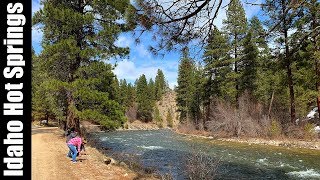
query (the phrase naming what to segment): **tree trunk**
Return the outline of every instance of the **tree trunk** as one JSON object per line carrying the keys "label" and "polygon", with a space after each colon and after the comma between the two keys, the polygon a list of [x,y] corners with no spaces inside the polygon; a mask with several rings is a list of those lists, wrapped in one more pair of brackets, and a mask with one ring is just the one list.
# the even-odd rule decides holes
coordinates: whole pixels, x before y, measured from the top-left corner
{"label": "tree trunk", "polygon": [[[237,48],[238,44],[237,43],[237,34],[235,34],[235,50],[234,48],[235,54],[235,70],[234,68],[235,74],[238,74],[238,66],[237,59],[238,55]],[[239,90],[238,79],[236,76],[235,82],[236,86],[235,84],[236,92],[236,108],[239,109]]]}
{"label": "tree trunk", "polygon": [[288,61],[287,68],[288,84],[290,96],[290,111],[291,119],[291,123],[294,123],[296,118],[295,113],[295,99],[294,92],[293,81],[291,69],[291,63],[289,62]]}
{"label": "tree trunk", "polygon": [[[320,64],[320,60],[319,57],[315,56],[315,65],[316,75],[317,83],[316,81],[317,93],[318,91],[317,95],[317,99],[318,115],[319,116],[318,119],[319,117],[318,123],[320,123],[320,66],[319,68]],[[320,52],[320,48],[317,48],[316,42],[315,40],[315,45],[316,51]]]}
{"label": "tree trunk", "polygon": [[272,107],[274,96],[275,90],[273,90],[271,98],[269,107],[268,112],[268,119],[270,119]]}
{"label": "tree trunk", "polygon": [[286,13],[286,7],[285,0],[282,0],[282,4],[283,22],[283,31],[284,35],[285,51],[285,58],[287,73],[288,84],[290,96],[290,109],[291,123],[295,123],[296,116],[295,111],[295,98],[294,93],[293,80],[291,66],[291,60],[289,56],[289,52],[288,35],[288,31],[286,19],[287,14]]}
{"label": "tree trunk", "polygon": [[[318,93],[317,94],[317,98],[316,103],[317,101],[318,112],[319,118],[318,123],[320,123],[320,56],[319,58],[320,52],[320,48],[318,44],[316,44],[320,41],[319,36],[314,36],[314,38],[312,38],[312,40],[314,47],[314,53],[315,51],[314,58],[315,65],[316,81],[316,88]],[[311,11],[312,21],[311,23],[313,31],[317,31],[316,30],[316,29],[319,25],[318,18],[317,20],[318,13],[317,9],[312,9],[316,7],[312,5],[318,2],[315,1],[317,0],[313,0],[310,9],[311,7]],[[313,32],[315,33],[317,32]],[[316,54],[317,53],[319,54]]]}
{"label": "tree trunk", "polygon": [[[320,64],[320,60],[319,57],[315,56],[315,63],[316,69],[317,87],[317,93],[318,91],[317,99],[318,115],[318,119],[319,117],[318,123],[320,123],[320,66],[319,68]],[[320,48],[315,49],[319,52],[320,50]],[[315,46],[317,47],[316,44]]]}
{"label": "tree trunk", "polygon": [[[67,128],[74,127],[76,131],[80,134],[80,123],[79,118],[76,117],[75,112],[76,109],[75,102],[72,91],[73,90],[69,89],[67,91],[67,116],[67,123],[66,121]],[[81,57],[79,53],[76,58],[76,62],[75,63],[70,65],[70,73],[68,79],[68,83],[70,83],[74,82],[74,75],[76,71],[80,66],[81,61]],[[77,38],[76,36],[77,44],[77,48],[78,46],[80,50],[82,50],[83,36],[82,38],[83,33],[83,29],[81,28],[77,30]],[[84,4],[83,0],[78,0],[78,8],[76,9],[79,13],[83,13],[84,8]]]}
{"label": "tree trunk", "polygon": [[203,123],[202,121],[203,125],[203,129],[206,130],[207,129],[206,125],[207,124],[205,123],[210,121],[211,111],[211,99],[212,101],[211,95],[208,100],[208,103],[206,107],[206,113],[205,111],[206,115],[204,116],[207,116],[203,118]]}
{"label": "tree trunk", "polygon": [[80,133],[80,125],[79,120],[80,119],[76,118],[75,111],[75,104],[71,91],[68,91],[67,94],[68,109],[67,112],[67,122],[66,124],[68,128],[74,127],[76,131]]}

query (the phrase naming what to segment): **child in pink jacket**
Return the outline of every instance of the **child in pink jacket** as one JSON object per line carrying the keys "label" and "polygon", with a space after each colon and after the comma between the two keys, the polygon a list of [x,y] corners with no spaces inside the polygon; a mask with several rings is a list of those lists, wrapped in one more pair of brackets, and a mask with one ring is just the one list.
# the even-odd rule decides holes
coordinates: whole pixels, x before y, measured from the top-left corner
{"label": "child in pink jacket", "polygon": [[82,139],[78,136],[77,136],[73,138],[68,141],[67,144],[69,148],[69,154],[71,154],[73,163],[76,163],[76,158],[79,151],[79,154],[81,149]]}

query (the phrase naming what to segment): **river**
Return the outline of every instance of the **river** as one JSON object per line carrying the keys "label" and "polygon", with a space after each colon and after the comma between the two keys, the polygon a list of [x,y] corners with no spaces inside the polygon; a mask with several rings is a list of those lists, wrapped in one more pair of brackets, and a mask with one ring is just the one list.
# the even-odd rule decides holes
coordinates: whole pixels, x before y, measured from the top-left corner
{"label": "river", "polygon": [[161,174],[169,173],[175,179],[187,179],[187,176],[185,167],[187,159],[190,158],[190,154],[199,152],[219,161],[216,179],[309,179],[320,179],[320,151],[314,150],[293,148],[279,147],[263,145],[251,145],[243,143],[228,142],[187,136],[178,134],[169,130],[141,130],[137,131],[119,131],[93,134],[104,147],[110,149],[107,153],[110,156],[117,154],[118,158],[120,153],[123,158],[135,156],[146,167],[153,167]]}

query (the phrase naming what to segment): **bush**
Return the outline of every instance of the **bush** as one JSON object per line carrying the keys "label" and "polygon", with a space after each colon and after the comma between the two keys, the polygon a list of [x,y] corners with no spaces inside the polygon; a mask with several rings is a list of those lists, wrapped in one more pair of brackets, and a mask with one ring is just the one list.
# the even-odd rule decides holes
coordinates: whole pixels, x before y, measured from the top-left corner
{"label": "bush", "polygon": [[294,125],[290,124],[292,125],[288,125],[284,130],[284,133],[287,137],[292,138],[299,139],[303,139],[305,135],[304,129],[301,127]]}
{"label": "bush", "polygon": [[304,127],[304,139],[313,139],[317,137],[317,135],[314,130],[315,126],[314,124],[310,123],[306,123]]}
{"label": "bush", "polygon": [[270,126],[270,121],[267,117],[263,112],[263,108],[260,104],[253,101],[252,100],[249,95],[245,94],[244,96],[240,97],[239,102],[239,107],[238,109],[229,103],[222,100],[215,100],[211,103],[211,107],[209,109],[210,113],[209,120],[206,125],[208,129],[213,133],[218,134],[223,134],[227,136],[235,136],[240,137],[238,136],[253,137],[263,137],[267,136],[268,130]]}
{"label": "bush", "polygon": [[173,125],[173,119],[171,110],[169,109],[167,113],[167,117],[166,118],[168,127],[171,127],[172,129]]}
{"label": "bush", "polygon": [[217,170],[219,166],[219,161],[209,156],[207,156],[203,153],[199,152],[195,153],[194,153],[188,156],[186,160],[186,169],[187,175],[190,180],[210,180],[214,179],[217,175]]}
{"label": "bush", "polygon": [[269,136],[275,138],[275,137],[279,137],[281,135],[282,131],[281,125],[277,120],[273,119],[272,118],[271,125],[269,131]]}
{"label": "bush", "polygon": [[154,119],[159,128],[163,128],[163,119],[161,118],[159,109],[156,107],[155,106],[154,113]]}

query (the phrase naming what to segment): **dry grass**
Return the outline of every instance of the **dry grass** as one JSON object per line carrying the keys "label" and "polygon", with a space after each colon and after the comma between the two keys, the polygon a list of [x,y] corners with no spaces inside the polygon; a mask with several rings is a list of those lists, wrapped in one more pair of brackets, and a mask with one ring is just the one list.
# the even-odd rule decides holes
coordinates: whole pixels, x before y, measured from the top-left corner
{"label": "dry grass", "polygon": [[214,179],[217,175],[217,170],[219,166],[219,160],[215,160],[215,159],[200,152],[195,152],[186,158],[186,171],[187,175],[190,180],[210,180]]}
{"label": "dry grass", "polygon": [[253,102],[248,94],[247,96],[242,96],[239,100],[239,107],[238,109],[233,106],[229,103],[219,100],[215,100],[210,109],[211,112],[210,121],[207,122],[207,127],[211,132],[216,133],[227,136],[234,136],[238,137],[242,136],[249,137],[266,137],[269,128],[271,124],[271,122],[263,112],[263,107],[258,103]]}
{"label": "dry grass", "polygon": [[136,104],[133,106],[128,108],[126,112],[125,111],[125,116],[128,118],[129,122],[132,122],[137,119],[137,104]]}
{"label": "dry grass", "polygon": [[186,123],[184,124],[179,124],[176,130],[177,130],[178,133],[187,134],[197,135],[202,136],[211,136],[211,132],[206,131],[202,129],[203,130],[198,130],[195,126],[194,124],[190,123]]}

